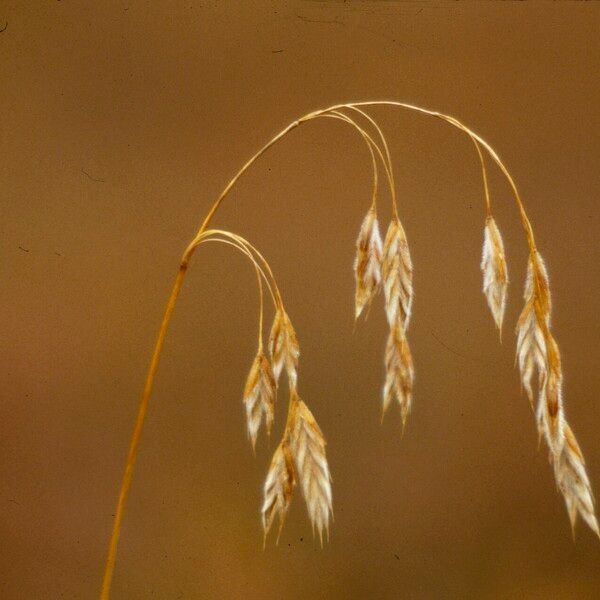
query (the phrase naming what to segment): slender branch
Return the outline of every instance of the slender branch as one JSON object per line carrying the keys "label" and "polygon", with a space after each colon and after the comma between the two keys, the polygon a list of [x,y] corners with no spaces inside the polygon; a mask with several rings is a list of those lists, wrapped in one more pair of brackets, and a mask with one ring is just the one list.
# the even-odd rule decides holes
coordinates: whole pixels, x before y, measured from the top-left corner
{"label": "slender branch", "polygon": [[211,235],[219,235],[233,240],[241,245],[253,255],[256,255],[261,262],[269,275],[272,288],[269,284],[269,289],[274,291],[274,300],[276,308],[283,308],[283,303],[280,291],[272,270],[268,262],[258,249],[247,240],[237,234],[225,230],[215,229],[207,230],[195,238],[194,242],[190,246],[196,247],[201,240],[206,236]]}
{"label": "slender branch", "polygon": [[229,240],[216,237],[207,237],[202,240],[199,245],[203,243],[218,242],[233,247],[248,257],[252,262],[256,272],[259,295],[259,328],[258,339],[259,351],[263,351],[263,327],[264,305],[263,282],[263,277],[272,297],[275,308],[277,307],[277,303],[269,282],[264,272],[252,255],[245,247],[237,244]]}
{"label": "slender branch", "polygon": [[393,212],[396,217],[398,216],[395,180],[393,170],[393,165],[387,141],[380,126],[378,124],[368,113],[355,106],[350,105],[348,108],[358,113],[368,120],[376,130],[382,142],[387,159],[388,169],[388,173],[390,180],[392,199]]}
{"label": "slender branch", "polygon": [[479,158],[481,166],[482,172],[482,177],[483,181],[486,206],[487,215],[490,216],[491,214],[491,203],[487,172],[485,165],[485,161],[479,144],[475,138],[471,138],[477,151]]}
{"label": "slender branch", "polygon": [[536,248],[534,235],[532,227],[526,212],[516,184],[508,169],[492,146],[479,135],[455,118],[440,112],[429,110],[415,105],[394,101],[382,100],[380,101],[366,101],[332,106],[324,110],[333,110],[345,106],[394,106],[399,107],[429,115],[441,119],[462,130],[475,140],[485,149],[504,175],[508,182],[511,188],[520,213],[521,219],[526,235],[531,254],[536,254]]}
{"label": "slender branch", "polygon": [[373,148],[373,141],[356,123],[341,112],[334,111],[331,113],[327,113],[321,116],[324,118],[333,118],[347,123],[355,127],[361,135],[366,143],[372,160],[373,174],[373,182],[372,205],[374,206],[376,202],[378,187],[378,171],[377,162]]}
{"label": "slender branch", "polygon": [[[351,118],[346,114],[339,111],[333,110],[320,115],[322,117],[335,117],[351,124],[362,136],[368,144],[374,160],[373,149],[375,147],[376,153],[381,161],[387,176],[392,201],[393,213],[397,216],[395,192],[393,173],[380,147],[370,134],[368,133]],[[374,161],[374,168],[376,168],[376,164]]]}

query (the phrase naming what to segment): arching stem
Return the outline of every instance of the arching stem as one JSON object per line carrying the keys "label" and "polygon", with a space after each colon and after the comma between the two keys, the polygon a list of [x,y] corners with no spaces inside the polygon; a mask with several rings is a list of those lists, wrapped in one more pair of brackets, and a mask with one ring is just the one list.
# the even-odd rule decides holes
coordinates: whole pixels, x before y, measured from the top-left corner
{"label": "arching stem", "polygon": [[[108,600],[114,569],[117,549],[125,507],[131,485],[131,481],[149,401],[164,342],[175,305],[182,287],[189,262],[201,238],[208,228],[215,214],[222,202],[239,179],[260,156],[291,131],[300,125],[325,114],[346,109],[358,110],[358,107],[384,105],[400,107],[436,117],[445,121],[467,133],[475,143],[479,153],[479,144],[486,150],[499,167],[509,182],[518,206],[532,256],[536,253],[533,231],[514,181],[508,170],[492,147],[483,139],[459,121],[450,116],[413,105],[394,101],[367,101],[339,104],[312,112],[291,123],[272,138],[251,157],[233,177],[212,205],[192,241],[188,246],[183,256],[164,312],[138,408],[133,434],[131,439],[112,529],[107,559],[102,583],[101,600]],[[387,160],[381,157],[391,182],[395,210],[395,189],[387,145],[381,133]],[[274,290],[277,301],[281,302],[279,291],[275,286]],[[264,262],[267,271],[272,275],[270,268],[262,256],[258,254]],[[379,147],[371,138],[374,148],[381,154]],[[257,253],[256,249],[252,246],[252,252]],[[483,158],[480,153],[484,172]],[[374,126],[380,131],[377,125],[373,122]],[[487,191],[487,177],[485,183]]]}

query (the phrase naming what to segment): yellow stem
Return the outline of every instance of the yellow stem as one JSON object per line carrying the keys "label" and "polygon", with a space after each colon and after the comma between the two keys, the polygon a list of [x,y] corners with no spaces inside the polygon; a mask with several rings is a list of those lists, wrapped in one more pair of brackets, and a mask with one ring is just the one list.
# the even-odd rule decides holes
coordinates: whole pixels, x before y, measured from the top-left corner
{"label": "yellow stem", "polygon": [[135,425],[131,440],[113,524],[107,560],[102,585],[101,600],[108,600],[109,596],[121,526],[128,494],[130,489],[132,476],[145,418],[157,368],[168,327],[184,278],[187,268],[189,257],[184,256],[174,283],[165,311],[155,346],[143,391],[139,404]]}

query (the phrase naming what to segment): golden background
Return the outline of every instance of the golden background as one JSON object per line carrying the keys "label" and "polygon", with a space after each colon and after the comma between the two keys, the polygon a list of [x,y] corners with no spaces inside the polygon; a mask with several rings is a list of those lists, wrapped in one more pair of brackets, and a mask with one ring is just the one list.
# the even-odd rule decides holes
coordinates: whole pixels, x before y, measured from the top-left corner
{"label": "golden background", "polygon": [[[10,599],[94,598],[98,594],[117,493],[141,387],[164,306],[181,253],[212,201],[243,162],[276,131],[306,112],[341,101],[384,98],[417,103],[462,119],[496,147],[518,181],[549,269],[555,299],[554,330],[563,351],[567,413],[586,456],[592,484],[600,492],[600,428],[598,360],[600,89],[598,82],[600,7],[597,3],[237,2],[63,2],[2,2],[0,12],[0,108],[0,302],[0,597]],[[380,301],[353,335],[353,260],[355,236],[370,199],[370,162],[361,139],[346,125],[323,119],[296,130],[255,165],[224,204],[214,223],[249,237],[271,261],[301,342],[300,390],[325,433],[334,484],[335,523],[324,549],[314,540],[298,488],[278,548],[270,540],[263,552],[259,512],[262,484],[274,445],[261,438],[255,458],[246,437],[241,392],[256,346],[257,295],[253,270],[228,248],[208,245],[195,255],[168,336],[151,403],[119,548],[112,597],[116,599],[237,598],[596,598],[600,596],[600,543],[581,523],[572,542],[568,518],[543,447],[538,452],[535,422],[514,367],[514,325],[520,309],[527,247],[508,187],[493,169],[494,210],[505,238],[511,283],[504,342],[501,346],[481,291],[479,263],[484,221],[481,181],[474,149],[465,136],[435,119],[387,108],[374,110],[388,134],[395,163],[401,214],[413,251],[416,296],[410,336],[417,372],[414,407],[402,440],[397,409],[379,425],[385,327]],[[286,398],[280,394],[275,435],[281,431]],[[385,191],[379,206],[384,224],[390,213]]]}

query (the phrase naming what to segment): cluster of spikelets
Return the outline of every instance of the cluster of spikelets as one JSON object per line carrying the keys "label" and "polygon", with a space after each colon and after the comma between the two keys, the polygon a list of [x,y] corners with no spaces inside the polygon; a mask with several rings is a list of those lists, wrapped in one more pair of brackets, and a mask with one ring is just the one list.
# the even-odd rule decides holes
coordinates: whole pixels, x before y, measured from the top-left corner
{"label": "cluster of spikelets", "polygon": [[[550,329],[551,301],[547,271],[543,259],[533,245],[529,257],[524,292],[525,304],[517,323],[517,361],[520,369],[521,381],[535,412],[539,436],[544,437],[548,446],[550,462],[553,466],[557,485],[563,495],[572,527],[574,527],[579,514],[594,532],[600,536],[590,483],[586,472],[584,458],[574,435],[565,417],[562,396],[562,381],[563,377],[559,349]],[[508,280],[506,260],[502,239],[494,218],[489,214],[486,221],[481,265],[483,276],[483,290],[497,327],[501,330],[506,303]]]}
{"label": "cluster of spikelets", "polygon": [[399,404],[402,421],[404,426],[411,407],[414,375],[413,361],[407,338],[407,331],[410,319],[413,299],[412,270],[412,263],[405,232],[396,212],[393,216],[382,244],[375,204],[373,203],[363,220],[356,243],[357,248],[354,268],[356,284],[355,303],[355,318],[358,319],[364,309],[368,310],[376,294],[383,288],[385,299],[385,309],[389,330],[385,351],[385,380],[383,388],[382,417],[394,400]]}
{"label": "cluster of spikelets", "polygon": [[[492,214],[483,149],[502,171],[511,187],[520,212],[530,251],[524,294],[525,304],[517,324],[517,358],[522,382],[535,412],[539,436],[545,438],[558,487],[563,494],[572,528],[579,515],[596,534],[600,535],[591,488],[581,450],[565,418],[562,394],[563,377],[559,350],[550,328],[551,302],[547,272],[543,260],[537,251],[531,226],[512,176],[493,148],[482,138],[453,117],[401,102],[384,100],[341,104],[311,112],[288,125],[251,157],[231,180],[211,207],[198,232],[186,250],[166,309],[141,399],[120,492],[103,582],[102,598],[108,600],[122,518],[156,369],[172,311],[193,251],[203,242],[214,241],[231,245],[251,259],[256,270],[260,294],[260,314],[258,351],[247,378],[243,396],[246,411],[248,435],[254,449],[261,426],[270,434],[274,421],[278,382],[285,368],[289,390],[288,416],[282,437],[275,451],[265,480],[262,517],[265,539],[277,517],[281,532],[296,484],[300,485],[312,525],[322,542],[323,532],[328,533],[332,510],[331,478],[325,450],[325,439],[312,413],[298,395],[299,344],[270,267],[260,252],[246,240],[230,231],[207,229],[218,207],[240,177],[266,150],[302,123],[323,117],[341,121],[353,127],[366,143],[373,165],[373,201],[362,222],[357,240],[354,273],[356,282],[355,319],[369,310],[376,295],[383,289],[385,312],[389,329],[384,358],[385,376],[382,392],[382,418],[393,402],[398,404],[404,429],[412,404],[414,369],[407,334],[413,303],[413,268],[405,232],[398,215],[392,162],[385,136],[377,123],[363,108],[367,106],[386,105],[399,107],[438,118],[466,133],[474,144],[480,160],[488,214],[485,226],[482,260],[483,290],[497,328],[501,332],[505,312],[508,282],[507,266],[502,238]],[[383,242],[377,216],[378,164],[382,165],[388,180],[393,213]],[[274,302],[275,315],[270,334],[268,356],[263,349],[263,280]],[[366,129],[349,115],[357,115],[368,124]]]}
{"label": "cluster of spikelets", "polygon": [[300,398],[297,391],[297,373],[299,357],[299,346],[296,334],[289,317],[282,306],[277,308],[269,339],[270,360],[265,354],[261,344],[247,379],[244,392],[248,434],[254,447],[263,418],[268,434],[272,427],[278,382],[284,369],[287,374],[290,396],[287,420],[282,438],[273,455],[264,486],[264,499],[262,509],[262,520],[265,538],[277,516],[280,534],[297,482],[301,487],[313,529],[317,529],[321,542],[324,530],[327,534],[332,510],[331,478],[326,456],[324,436],[310,410]]}
{"label": "cluster of spikelets", "polygon": [[[265,537],[277,516],[281,531],[296,483],[300,483],[313,528],[317,530],[321,539],[323,531],[327,532],[332,511],[331,479],[326,458],[324,437],[311,412],[297,393],[298,341],[289,317],[281,304],[277,308],[269,340],[270,360],[263,351],[261,343],[248,377],[244,393],[248,432],[253,448],[263,419],[269,434],[273,423],[277,384],[284,367],[289,381],[290,399],[286,427],[281,441],[275,452],[265,481],[262,517]],[[562,370],[559,350],[550,330],[551,303],[547,272],[543,261],[532,241],[524,293],[525,304],[517,325],[517,358],[522,382],[532,406],[537,393],[536,419],[540,438],[544,437],[548,446],[557,484],[563,494],[572,527],[579,514],[594,532],[600,535],[594,508],[594,501],[581,450],[565,418],[562,397]],[[357,240],[354,267],[355,283],[355,319],[368,312],[376,295],[383,289],[385,312],[389,329],[384,355],[385,375],[382,391],[382,419],[392,403],[398,403],[403,429],[412,406],[414,367],[407,336],[413,304],[413,268],[407,238],[393,201],[393,214],[383,242],[377,216],[375,188],[372,203],[361,224]],[[509,280],[502,237],[491,212],[488,197],[488,215],[485,225],[481,268],[483,275],[483,290],[495,323],[501,333],[504,318]]]}

